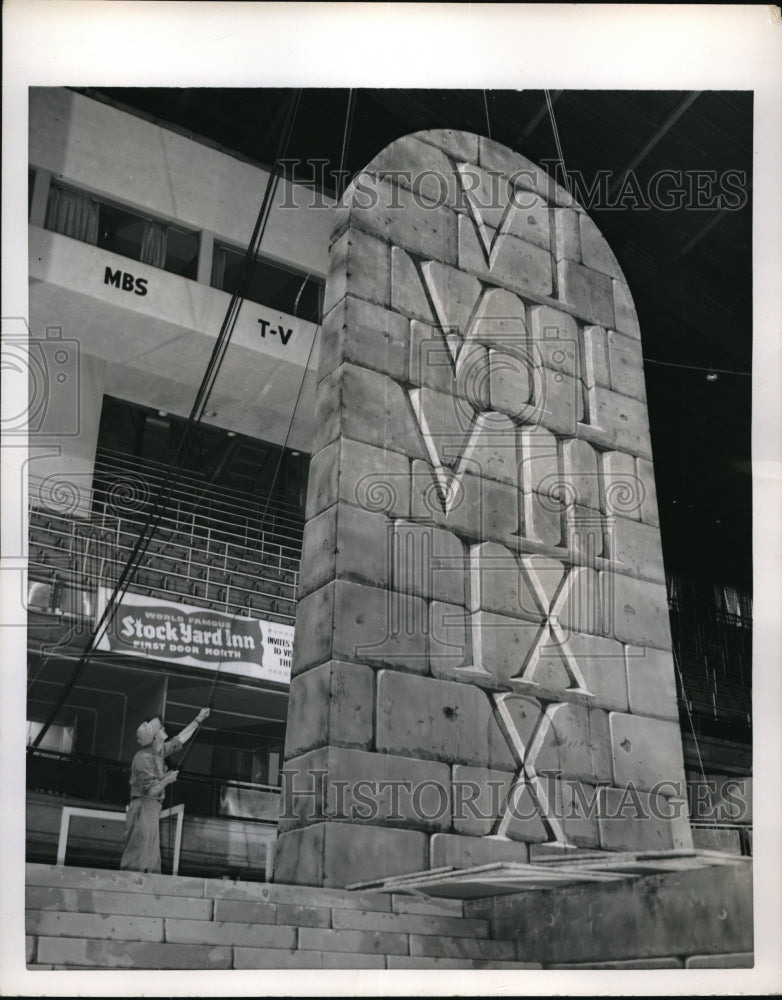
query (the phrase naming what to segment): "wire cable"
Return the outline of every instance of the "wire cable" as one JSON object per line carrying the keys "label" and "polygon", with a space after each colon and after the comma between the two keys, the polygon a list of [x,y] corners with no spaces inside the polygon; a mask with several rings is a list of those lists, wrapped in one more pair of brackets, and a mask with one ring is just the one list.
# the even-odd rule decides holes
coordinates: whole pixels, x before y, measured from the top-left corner
{"label": "wire cable", "polygon": [[570,182],[566,170],[562,148],[553,108],[553,104],[549,90],[544,91],[549,116],[551,123],[559,160],[561,166],[565,188],[571,194]]}

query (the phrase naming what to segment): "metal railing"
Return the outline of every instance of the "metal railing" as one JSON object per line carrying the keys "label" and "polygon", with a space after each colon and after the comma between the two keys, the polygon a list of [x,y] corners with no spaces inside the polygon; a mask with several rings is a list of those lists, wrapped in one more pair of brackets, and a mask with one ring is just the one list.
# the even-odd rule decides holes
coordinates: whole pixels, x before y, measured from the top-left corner
{"label": "metal railing", "polygon": [[[56,751],[28,748],[27,761],[27,790],[65,798],[77,798],[107,806],[115,805],[122,808],[128,804],[130,767],[120,762],[83,754],[69,754]],[[280,793],[279,787],[190,772],[182,770],[171,795],[175,804],[183,803],[188,815],[219,818],[233,817],[263,823],[276,823]],[[242,796],[255,800],[260,808],[241,810]]]}
{"label": "metal railing", "polygon": [[[234,491],[218,489],[186,474],[164,508],[160,524],[129,587],[130,591],[164,599],[172,599],[237,615],[261,614],[272,621],[294,624],[303,528],[302,511],[276,497],[248,497]],[[112,586],[128,559],[163,482],[164,467],[103,453],[97,459],[87,511],[80,516],[56,481],[31,479],[29,566],[30,579],[52,587],[50,593],[42,592],[40,610],[60,610],[87,615],[94,613],[97,584]]]}

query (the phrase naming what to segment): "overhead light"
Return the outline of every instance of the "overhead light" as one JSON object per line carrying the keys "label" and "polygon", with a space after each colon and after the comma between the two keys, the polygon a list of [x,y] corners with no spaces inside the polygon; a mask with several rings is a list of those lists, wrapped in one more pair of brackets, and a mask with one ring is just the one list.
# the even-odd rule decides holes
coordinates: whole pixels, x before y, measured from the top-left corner
{"label": "overhead light", "polygon": [[205,411],[205,416],[208,417],[213,418],[217,416],[217,411],[211,410],[209,411]]}
{"label": "overhead light", "polygon": [[707,382],[715,382],[719,379],[718,373],[713,371],[709,371],[705,377]]}
{"label": "overhead light", "polygon": [[160,409],[162,410],[158,410],[158,415],[163,418],[167,417],[168,415],[168,411],[164,410]]}
{"label": "overhead light", "polygon": [[227,437],[228,437],[232,438],[236,436],[236,432],[234,431],[227,431]]}

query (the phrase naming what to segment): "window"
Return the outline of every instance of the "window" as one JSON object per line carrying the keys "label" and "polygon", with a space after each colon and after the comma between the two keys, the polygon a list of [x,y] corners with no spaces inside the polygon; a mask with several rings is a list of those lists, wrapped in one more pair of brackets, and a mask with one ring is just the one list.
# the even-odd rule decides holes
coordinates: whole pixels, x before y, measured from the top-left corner
{"label": "window", "polygon": [[[41,749],[57,751],[63,753],[73,753],[75,725],[67,726],[60,724],[51,724],[40,744]],[[43,722],[27,720],[27,734],[26,742],[29,747],[43,727]]]}
{"label": "window", "polygon": [[198,254],[198,233],[183,228],[99,199],[60,184],[52,184],[50,191],[45,222],[45,228],[152,266],[192,279],[196,279]]}
{"label": "window", "polygon": [[[251,262],[248,278],[244,290],[244,298],[314,323],[320,322],[322,311],[323,282],[319,279],[261,257],[257,257]],[[231,293],[237,290],[245,257],[243,250],[215,243],[212,279],[212,286]]]}

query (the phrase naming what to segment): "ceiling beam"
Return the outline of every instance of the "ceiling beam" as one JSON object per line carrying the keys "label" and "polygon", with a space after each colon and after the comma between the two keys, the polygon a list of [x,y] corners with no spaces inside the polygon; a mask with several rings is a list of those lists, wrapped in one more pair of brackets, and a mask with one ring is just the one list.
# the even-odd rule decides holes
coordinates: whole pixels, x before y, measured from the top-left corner
{"label": "ceiling beam", "polygon": [[653,132],[638,152],[630,161],[622,171],[619,177],[609,189],[609,195],[615,194],[621,187],[629,173],[638,167],[660,141],[700,95],[701,91],[695,91],[688,94],[673,110]]}

